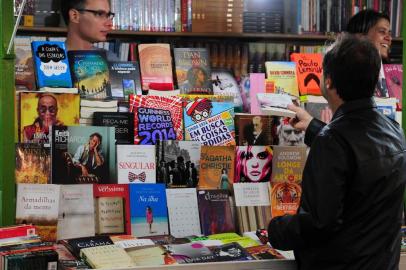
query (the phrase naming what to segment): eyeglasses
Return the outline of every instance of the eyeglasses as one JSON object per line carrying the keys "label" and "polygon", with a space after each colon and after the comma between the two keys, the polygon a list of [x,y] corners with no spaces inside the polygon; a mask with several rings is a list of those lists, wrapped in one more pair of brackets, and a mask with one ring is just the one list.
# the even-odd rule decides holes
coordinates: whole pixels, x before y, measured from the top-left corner
{"label": "eyeglasses", "polygon": [[111,12],[107,12],[102,10],[98,10],[84,9],[76,9],[80,12],[89,12],[93,14],[96,18],[99,18],[108,20],[112,20],[114,18],[115,14],[116,13]]}
{"label": "eyeglasses", "polygon": [[56,107],[52,106],[49,107],[45,106],[40,106],[38,109],[39,112],[42,113],[46,113],[46,111],[47,111],[52,114],[56,113],[57,109]]}

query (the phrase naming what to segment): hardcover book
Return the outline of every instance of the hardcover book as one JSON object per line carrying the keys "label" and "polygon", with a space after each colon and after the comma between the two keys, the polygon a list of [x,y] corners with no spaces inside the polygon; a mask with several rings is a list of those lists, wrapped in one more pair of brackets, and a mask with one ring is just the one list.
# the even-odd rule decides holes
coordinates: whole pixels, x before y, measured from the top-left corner
{"label": "hardcover book", "polygon": [[82,126],[54,126],[52,130],[52,141],[51,145],[52,157],[52,183],[57,184],[102,183],[116,183],[116,164],[115,143],[114,127]]}
{"label": "hardcover book", "polygon": [[189,102],[185,106],[184,110],[185,132],[185,139],[188,140],[198,141],[203,145],[213,146],[214,145],[235,145],[234,116],[234,106],[232,103],[224,102],[213,102],[206,98],[200,98]]}
{"label": "hardcover book", "polygon": [[50,183],[51,169],[51,165],[50,148],[46,147],[42,144],[30,143],[16,143],[16,149],[15,153],[16,157],[15,176],[16,183],[24,183],[41,184],[45,184]]}
{"label": "hardcover book", "polygon": [[92,185],[87,184],[83,185],[60,185],[60,193],[59,208],[58,221],[57,240],[82,237],[95,236],[95,226],[93,190]]}
{"label": "hardcover book", "polygon": [[112,98],[117,99],[121,99],[128,100],[130,94],[141,95],[142,93],[141,85],[140,72],[138,62],[131,62],[116,61],[112,62],[109,62],[109,70],[111,85],[111,90]]}
{"label": "hardcover book", "polygon": [[193,94],[197,93],[204,94],[213,94],[213,89],[211,79],[211,73],[209,60],[209,54],[207,48],[174,48],[174,54],[176,70],[176,75],[178,86],[182,94]]}
{"label": "hardcover book", "polygon": [[296,62],[296,72],[299,85],[299,89],[300,95],[321,95],[320,82],[322,75],[322,55],[318,53],[313,54],[307,53],[291,53],[291,61]]}
{"label": "hardcover book", "polygon": [[132,235],[139,237],[143,236],[164,235],[169,234],[168,222],[167,205],[165,189],[165,184],[129,184],[130,193],[131,217]]}
{"label": "hardcover book", "polygon": [[256,145],[252,146],[238,146],[236,149],[235,175],[234,182],[268,182],[271,180],[273,161],[273,156],[274,154],[271,146],[259,146]]}
{"label": "hardcover book", "polygon": [[79,125],[79,103],[80,98],[78,94],[62,93],[64,94],[48,93],[20,92],[20,113],[19,117],[20,131],[20,141],[23,142],[50,143],[49,137],[50,127],[53,125],[57,126],[68,125]]}
{"label": "hardcover book", "polygon": [[198,187],[200,189],[224,189],[231,190],[232,184],[234,177],[235,146],[202,146],[201,150],[200,169]]}
{"label": "hardcover book", "polygon": [[266,70],[267,76],[267,86],[266,92],[276,93],[287,94],[297,97],[299,97],[298,85],[296,73],[296,65],[294,62],[280,61],[270,61],[265,63]]}
{"label": "hardcover book", "polygon": [[276,136],[276,132],[275,117],[264,115],[237,114],[236,114],[235,119],[236,139],[237,145],[243,146],[256,145],[263,145],[261,146],[272,145],[274,142],[274,137]]}
{"label": "hardcover book", "polygon": [[96,234],[110,234],[114,233],[127,234],[127,235],[131,234],[130,205],[129,189],[127,184],[95,184],[93,187],[93,192],[95,200],[96,224]]}
{"label": "hardcover book", "polygon": [[17,184],[16,209],[16,224],[32,224],[36,226],[38,234],[43,241],[56,241],[57,233],[58,212],[59,204],[60,188],[58,185],[44,184]]}
{"label": "hardcover book", "polygon": [[201,232],[198,207],[197,198],[197,193],[195,188],[185,188],[183,189],[167,189],[166,192],[168,209],[170,230],[171,235],[178,237],[184,237],[192,235],[200,235]]}
{"label": "hardcover book", "polygon": [[69,63],[67,57],[65,43],[60,41],[32,41],[32,52],[34,63],[34,67],[37,86],[38,88],[45,87],[64,87],[68,88],[72,87],[71,72],[70,74]]}
{"label": "hardcover book", "polygon": [[93,125],[98,126],[106,126],[115,127],[115,134],[116,144],[133,144],[134,140],[134,114],[125,112],[93,112]]}
{"label": "hardcover book", "polygon": [[90,50],[88,51],[82,50],[80,51],[68,51],[68,56],[73,80],[73,84],[79,91],[81,98],[94,99],[106,99],[111,98],[111,90],[109,70],[107,61],[106,52],[101,50]]}
{"label": "hardcover book", "polygon": [[155,152],[156,150],[154,145],[117,145],[117,168],[118,182],[119,184],[142,183],[156,183],[156,169]]}
{"label": "hardcover book", "polygon": [[199,142],[189,141],[160,141],[156,146],[156,164],[158,165],[156,178],[158,183],[163,183],[167,185],[167,187],[196,187],[199,180],[201,146]]}
{"label": "hardcover book", "polygon": [[154,44],[140,44],[138,47],[140,66],[141,75],[142,83],[142,90],[147,90],[151,89],[156,90],[174,90],[172,67],[172,61],[169,44],[162,44],[156,43]]}
{"label": "hardcover book", "polygon": [[387,85],[389,93],[389,97],[393,97],[397,99],[398,110],[402,110],[402,94],[403,72],[403,66],[400,64],[383,64],[383,68]]}
{"label": "hardcover book", "polygon": [[229,232],[235,231],[234,224],[230,204],[228,192],[227,190],[198,190],[198,203],[200,219],[201,226],[203,235],[206,235]]}
{"label": "hardcover book", "polygon": [[157,141],[174,140],[183,140],[182,117],[182,100],[180,97],[170,96],[138,96],[130,95],[130,112],[134,112],[134,140],[135,144],[156,144]]}

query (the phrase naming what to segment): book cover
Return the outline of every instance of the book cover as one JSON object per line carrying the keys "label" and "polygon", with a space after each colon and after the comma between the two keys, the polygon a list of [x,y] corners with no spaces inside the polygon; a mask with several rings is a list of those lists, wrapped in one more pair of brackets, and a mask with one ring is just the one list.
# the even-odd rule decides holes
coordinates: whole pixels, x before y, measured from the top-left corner
{"label": "book cover", "polygon": [[200,189],[222,189],[231,190],[232,184],[234,177],[234,170],[235,166],[234,162],[235,158],[235,146],[202,146],[201,151],[200,165],[200,169],[198,187]]}
{"label": "book cover", "polygon": [[45,87],[64,87],[68,88],[72,87],[72,82],[68,59],[67,57],[65,43],[60,41],[32,41],[32,51],[36,81],[38,88]]}
{"label": "book cover", "polygon": [[127,254],[132,258],[132,260],[136,262],[137,266],[155,266],[162,265],[177,264],[176,260],[161,246],[156,246],[152,247],[148,247],[133,249],[126,249]]}
{"label": "book cover", "polygon": [[82,259],[86,262],[94,269],[102,269],[125,268],[130,268],[136,266],[135,262],[131,258],[125,251],[125,250],[114,245],[101,245],[103,246],[98,246],[80,249],[80,255]]}
{"label": "book cover", "polygon": [[198,190],[198,206],[202,233],[206,235],[229,232],[235,231],[233,218],[232,216],[228,192],[227,190]]}
{"label": "book cover", "polygon": [[5,227],[1,227],[0,230],[0,239],[11,238],[20,237],[35,236],[37,235],[35,226],[33,225],[21,224],[23,225],[13,225]]}
{"label": "book cover", "polygon": [[261,245],[259,246],[250,247],[246,248],[246,250],[251,256],[258,260],[275,259],[284,259],[286,258],[282,255],[276,250],[268,245]]}
{"label": "book cover", "polygon": [[142,90],[147,90],[151,89],[158,90],[173,90],[174,88],[172,69],[172,59],[170,51],[170,44],[162,44],[156,43],[154,44],[140,44],[138,47],[140,66],[142,86]]}
{"label": "book cover", "polygon": [[126,112],[97,112],[97,111],[93,113],[93,126],[106,126],[115,127],[115,134],[116,144],[133,144],[134,140],[134,114]]}
{"label": "book cover", "polygon": [[165,184],[133,184],[129,185],[130,195],[131,217],[132,235],[138,237],[156,235],[165,235],[169,234],[168,222],[167,205],[165,189]]}
{"label": "book cover", "polygon": [[299,87],[300,95],[321,95],[320,82],[322,75],[322,55],[318,53],[310,54],[312,53],[291,53],[291,61],[296,62],[296,71]]}
{"label": "book cover", "polygon": [[108,61],[111,86],[111,92],[112,98],[117,99],[121,99],[128,100],[130,94],[141,95],[142,93],[141,85],[140,72],[138,62],[118,61]]}
{"label": "book cover", "polygon": [[328,124],[331,120],[333,115],[332,111],[329,106],[326,99],[324,97],[320,96],[312,96],[312,98],[307,100],[308,101],[304,103],[304,106],[306,110],[311,116]]}
{"label": "book cover", "polygon": [[134,112],[134,140],[135,144],[156,144],[157,141],[174,140],[183,140],[182,115],[182,100],[180,97],[170,96],[138,96],[130,95],[130,112]]}
{"label": "book cover", "polygon": [[215,257],[215,261],[244,261],[255,260],[254,257],[249,254],[242,246],[237,243],[233,242],[235,243],[230,243],[219,246],[212,249],[212,252]]}
{"label": "book cover", "polygon": [[51,169],[51,163],[50,148],[46,147],[42,144],[30,143],[16,143],[16,148],[15,155],[16,159],[15,172],[15,179],[16,183],[24,183],[41,184],[45,184],[50,183]]}
{"label": "book cover", "polygon": [[289,122],[290,118],[288,117],[276,117],[275,119],[276,131],[276,136],[275,136],[273,144],[275,145],[284,146],[305,146],[304,140],[305,134],[305,132],[294,128],[293,127]]}
{"label": "book cover", "polygon": [[49,136],[51,126],[74,125],[79,125],[79,106],[80,98],[78,94],[63,93],[59,94],[55,93],[46,93],[20,92],[20,113],[19,117],[20,131],[20,141],[23,142],[50,143]]}
{"label": "book cover", "polygon": [[383,68],[387,85],[389,93],[389,97],[393,97],[397,99],[398,110],[402,110],[402,94],[403,72],[403,68],[402,64],[383,64]]}
{"label": "book cover", "polygon": [[249,90],[249,100],[248,102],[251,114],[262,114],[260,110],[260,105],[257,98],[257,94],[260,93],[265,93],[265,73],[251,73],[249,76],[249,81],[244,83],[244,85],[244,89],[247,85],[246,86],[245,84],[248,84]]}
{"label": "book cover", "polygon": [[119,184],[142,183],[156,183],[156,169],[155,152],[156,150],[154,145],[117,145],[117,178]]}
{"label": "book cover", "polygon": [[266,83],[267,81],[267,87],[266,92],[288,94],[299,98],[299,93],[296,72],[296,66],[295,62],[279,61],[269,61],[265,63],[267,78]]}
{"label": "book cover", "polygon": [[269,182],[263,182],[261,183],[234,183],[233,185],[235,201],[235,206],[269,206],[270,204],[269,191],[268,193],[269,187]]}
{"label": "book cover", "polygon": [[[95,200],[96,210],[96,233],[99,234],[108,233],[114,230],[114,233],[124,233],[130,236],[131,232],[130,207],[129,187],[125,184],[93,184],[93,192]],[[110,201],[109,198],[113,198]]]}
{"label": "book cover", "polygon": [[176,70],[176,75],[178,86],[182,94],[193,94],[197,93],[204,94],[213,94],[213,89],[211,79],[211,73],[209,60],[209,54],[207,48],[174,48],[174,54]]}
{"label": "book cover", "polygon": [[58,221],[57,240],[82,237],[93,236],[95,235],[95,224],[93,190],[92,185],[86,184],[82,185],[60,185],[60,192]]}
{"label": "book cover", "polygon": [[214,256],[208,247],[204,246],[201,242],[194,242],[193,243],[177,244],[172,244],[164,246],[167,251],[179,264],[190,263],[200,263],[213,261]]}
{"label": "book cover", "polygon": [[198,141],[203,145],[213,146],[214,145],[235,145],[234,114],[234,106],[232,103],[224,102],[213,102],[209,99],[205,98],[199,98],[186,104],[185,103],[184,111],[185,133],[185,139],[188,140]]}
{"label": "book cover", "polygon": [[36,226],[38,234],[41,238],[42,241],[56,241],[57,235],[58,210],[59,206],[60,187],[58,185],[46,184],[17,184],[16,209],[16,224],[32,224]]}
{"label": "book cover", "polygon": [[113,127],[81,126],[54,126],[52,130],[52,140],[51,144],[52,158],[52,183],[57,184],[111,183],[117,183],[116,170],[116,161],[115,136]]}
{"label": "book cover", "polygon": [[31,44],[31,38],[28,36],[17,36],[14,38],[15,62],[15,80],[16,90],[34,90],[36,85],[35,84],[35,78],[33,62]]}
{"label": "book cover", "polygon": [[273,150],[271,146],[237,146],[236,151],[236,158],[234,183],[243,182],[268,182],[271,180],[273,160]]}
{"label": "book cover", "polygon": [[303,171],[306,161],[307,156],[306,151],[306,147],[274,146],[273,147],[273,158],[271,166],[272,176],[272,183],[283,182],[294,182],[300,184],[302,180],[302,175]]}
{"label": "book cover", "polygon": [[195,188],[185,188],[183,189],[166,189],[167,202],[169,219],[170,231],[171,235],[178,237],[184,237],[192,235],[200,235],[201,232],[198,207],[197,198],[197,193]]}
{"label": "book cover", "polygon": [[81,258],[80,253],[81,249],[92,247],[102,246],[109,245],[115,245],[112,241],[109,236],[99,235],[100,236],[85,237],[62,240],[62,244],[64,244],[67,248],[76,258]]}
{"label": "book cover", "polygon": [[266,115],[236,114],[235,119],[236,139],[237,145],[243,146],[254,145],[260,145],[265,146],[274,144],[274,137],[276,136],[276,132],[275,117]]}
{"label": "book cover", "polygon": [[68,51],[68,57],[73,80],[73,84],[79,91],[81,98],[96,99],[106,99],[111,98],[111,90],[109,70],[107,59],[106,52],[102,50],[90,50],[88,51],[82,50],[80,51]]}
{"label": "book cover", "polygon": [[167,185],[167,187],[196,187],[199,180],[201,146],[200,142],[190,141],[159,141],[156,146],[156,164],[158,165],[156,178],[158,183],[163,183]]}
{"label": "book cover", "polygon": [[213,86],[213,94],[220,96],[232,97],[232,101],[234,105],[234,110],[237,114],[237,112],[243,112],[243,101],[244,97],[241,89],[232,71],[233,70],[222,68],[215,68],[217,69],[212,69],[212,73],[211,77]]}
{"label": "book cover", "polygon": [[272,183],[270,188],[271,208],[271,213],[272,217],[282,216],[286,214],[292,215],[296,213],[300,203],[300,199],[302,192],[301,186],[294,182],[290,182],[286,181],[284,182]]}

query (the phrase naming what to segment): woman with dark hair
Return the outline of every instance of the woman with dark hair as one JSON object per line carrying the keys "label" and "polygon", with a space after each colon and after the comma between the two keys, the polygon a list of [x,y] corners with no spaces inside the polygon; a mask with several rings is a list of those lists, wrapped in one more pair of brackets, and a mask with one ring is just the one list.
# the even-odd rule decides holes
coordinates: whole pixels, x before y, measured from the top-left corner
{"label": "woman with dark hair", "polygon": [[271,177],[272,169],[272,160],[273,154],[271,146],[239,146],[237,150],[236,173],[236,178],[237,182],[265,182],[270,181]]}

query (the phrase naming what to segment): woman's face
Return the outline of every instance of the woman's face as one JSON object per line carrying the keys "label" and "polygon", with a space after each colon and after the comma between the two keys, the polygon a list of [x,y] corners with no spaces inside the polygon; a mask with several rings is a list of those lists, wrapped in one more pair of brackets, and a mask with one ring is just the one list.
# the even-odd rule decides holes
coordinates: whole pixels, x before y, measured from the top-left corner
{"label": "woman's face", "polygon": [[272,161],[272,155],[265,147],[259,146],[252,146],[247,148],[245,155],[243,165],[243,171],[245,176],[252,182],[257,182],[263,180],[269,173],[271,169]]}
{"label": "woman's face", "polygon": [[372,41],[379,51],[380,55],[384,59],[388,58],[392,39],[391,34],[390,26],[390,22],[387,20],[382,18],[372,27],[368,30],[367,37]]}

